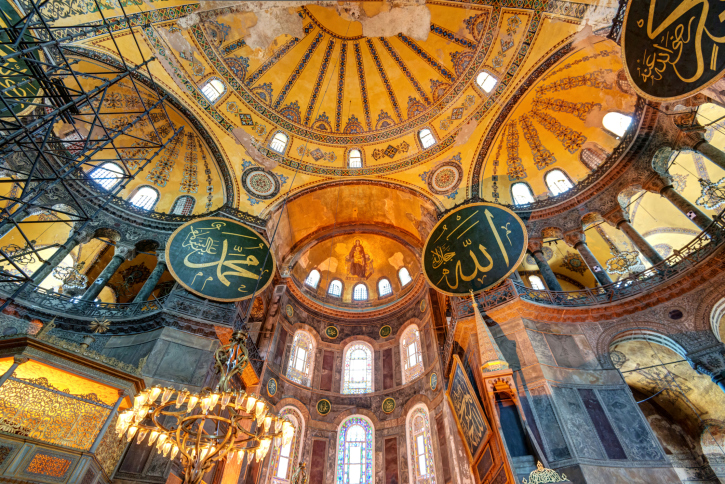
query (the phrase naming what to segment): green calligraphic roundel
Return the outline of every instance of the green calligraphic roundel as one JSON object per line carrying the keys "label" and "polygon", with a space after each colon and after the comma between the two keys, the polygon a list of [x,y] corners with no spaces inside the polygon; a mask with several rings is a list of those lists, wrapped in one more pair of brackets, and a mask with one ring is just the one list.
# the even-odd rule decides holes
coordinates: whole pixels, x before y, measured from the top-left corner
{"label": "green calligraphic roundel", "polygon": [[170,237],[166,247],[166,259],[169,270],[175,279],[186,289],[195,294],[212,300],[228,302],[242,300],[252,297],[254,292],[261,293],[271,282],[275,269],[275,261],[265,240],[254,230],[239,222],[219,217],[209,217],[188,222],[177,229]]}
{"label": "green calligraphic roundel", "polygon": [[316,407],[317,411],[320,415],[324,416],[330,413],[331,409],[331,405],[329,401],[325,399],[323,399],[318,401]]}
{"label": "green calligraphic roundel", "polygon": [[334,326],[329,326],[325,328],[325,334],[328,338],[332,339],[336,339],[339,335],[339,329]]}
{"label": "green calligraphic roundel", "polygon": [[277,382],[274,378],[272,378],[268,381],[267,386],[267,390],[268,394],[270,397],[274,396],[277,392],[278,387]]}
{"label": "green calligraphic roundel", "polygon": [[380,337],[385,338],[389,336],[392,332],[392,328],[388,325],[385,325],[380,328],[379,333]]}
{"label": "green calligraphic roundel", "polygon": [[478,293],[498,284],[517,269],[524,257],[528,243],[528,236],[523,222],[514,212],[499,205],[488,203],[476,203],[463,206],[449,213],[434,227],[424,247],[423,258],[424,273],[429,283],[441,292],[454,296],[468,295],[471,291]]}
{"label": "green calligraphic roundel", "polygon": [[[725,72],[725,47],[721,40],[725,35],[725,24],[722,16],[723,10],[719,5],[704,3],[687,4],[681,0],[629,1],[622,29],[621,41],[626,73],[632,86],[641,96],[654,101],[670,101],[689,97],[720,79]],[[606,83],[612,83],[613,79],[605,79],[602,73],[602,84],[594,87],[606,88]]]}
{"label": "green calligraphic roundel", "polygon": [[389,397],[385,399],[382,403],[382,411],[387,414],[388,414],[392,413],[395,409],[396,405],[396,403],[394,399]]}

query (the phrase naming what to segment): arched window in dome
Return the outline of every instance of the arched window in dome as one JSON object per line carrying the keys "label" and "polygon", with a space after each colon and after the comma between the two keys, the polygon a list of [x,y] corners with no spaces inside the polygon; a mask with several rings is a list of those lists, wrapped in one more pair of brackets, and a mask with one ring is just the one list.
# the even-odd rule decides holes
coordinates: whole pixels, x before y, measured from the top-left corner
{"label": "arched window in dome", "polygon": [[308,275],[305,281],[305,284],[311,287],[316,289],[318,286],[321,277],[319,272],[315,269],[313,269]]}
{"label": "arched window in dome", "polygon": [[373,351],[371,346],[361,341],[357,341],[349,344],[345,349],[343,359],[344,362],[341,394],[361,394],[373,392],[373,381],[372,377],[373,367]]}
{"label": "arched window in dome", "polygon": [[424,370],[424,365],[422,357],[422,351],[419,328],[415,325],[410,325],[404,332],[400,340],[403,375],[403,383],[409,382],[422,374]]}
{"label": "arched window in dome", "polygon": [[185,195],[177,198],[174,203],[172,207],[171,214],[176,215],[191,215],[192,212],[195,205],[195,199],[191,196]]}
{"label": "arched window in dome", "polygon": [[498,81],[495,77],[486,71],[481,71],[478,75],[476,79],[476,83],[481,89],[487,93],[490,93],[495,87]]}
{"label": "arched window in dome", "polygon": [[632,120],[631,116],[629,116],[616,112],[609,112],[604,117],[602,121],[604,129],[615,135],[617,138],[621,138],[626,132]]}
{"label": "arched window in dome", "polygon": [[546,288],[543,282],[539,276],[535,275],[531,275],[528,277],[531,285],[532,289],[539,290],[545,290]]}
{"label": "arched window in dome", "polygon": [[515,182],[511,187],[511,192],[512,198],[514,205],[526,205],[534,202],[535,201],[533,193],[530,187],[527,183],[523,182]]}
{"label": "arched window in dome", "polygon": [[269,145],[270,149],[280,154],[284,154],[288,141],[288,136],[281,132],[277,132],[273,137]]}
{"label": "arched window in dome", "polygon": [[353,301],[364,301],[368,299],[368,290],[365,284],[359,282],[353,289]]}
{"label": "arched window in dome", "polygon": [[407,285],[410,281],[411,283],[412,279],[407,269],[407,268],[404,267],[399,270],[398,275],[401,283],[401,287]]}
{"label": "arched window in dome", "polygon": [[598,145],[593,145],[595,146],[586,147],[581,150],[580,155],[580,159],[584,165],[588,168],[593,171],[605,162],[608,156],[608,154],[603,148]]}
{"label": "arched window in dome", "polygon": [[214,103],[223,95],[226,90],[224,83],[220,79],[212,78],[202,85],[201,90],[204,95],[208,100],[209,102]]}
{"label": "arched window in dome", "polygon": [[311,368],[313,367],[315,348],[314,341],[310,334],[303,330],[299,330],[295,333],[294,337],[287,369],[287,377],[293,381],[306,386],[310,386]]}
{"label": "arched window in dome", "polygon": [[406,431],[410,458],[408,459],[410,478],[410,483],[423,484],[436,484],[434,459],[433,455],[432,442],[428,412],[424,404],[418,404],[409,411],[406,421]]}
{"label": "arched window in dome", "polygon": [[366,418],[360,415],[353,415],[342,422],[338,430],[337,464],[335,484],[374,484],[374,429],[372,423]]}
{"label": "arched window in dome", "polygon": [[304,434],[304,421],[301,415],[297,409],[290,406],[282,409],[279,414],[280,417],[286,417],[295,429],[294,435],[291,441],[285,446],[273,446],[272,454],[270,462],[270,477],[268,482],[272,484],[288,484],[301,456],[301,447]]}
{"label": "arched window in dome", "polygon": [[435,138],[432,133],[430,129],[426,128],[420,130],[418,134],[421,143],[423,148],[426,149],[434,145],[436,142]]}
{"label": "arched window in dome", "polygon": [[547,186],[553,195],[558,195],[567,191],[573,188],[573,184],[566,174],[562,170],[554,169],[546,174],[545,179]]}
{"label": "arched window in dome", "polygon": [[362,168],[362,155],[360,150],[356,149],[349,150],[348,159],[348,168]]}
{"label": "arched window in dome", "polygon": [[149,186],[140,186],[132,196],[129,201],[132,205],[144,210],[152,210],[158,200],[159,195],[157,190]]}
{"label": "arched window in dome", "polygon": [[104,189],[109,190],[118,184],[124,173],[123,169],[115,163],[111,162],[106,162],[90,171],[90,177]]}
{"label": "arched window in dome", "polygon": [[330,284],[328,288],[328,294],[334,297],[341,297],[342,293],[343,286],[341,281],[337,279],[334,279]]}
{"label": "arched window in dome", "polygon": [[380,298],[387,296],[391,294],[392,294],[392,287],[390,281],[386,278],[384,278],[378,281],[378,294]]}

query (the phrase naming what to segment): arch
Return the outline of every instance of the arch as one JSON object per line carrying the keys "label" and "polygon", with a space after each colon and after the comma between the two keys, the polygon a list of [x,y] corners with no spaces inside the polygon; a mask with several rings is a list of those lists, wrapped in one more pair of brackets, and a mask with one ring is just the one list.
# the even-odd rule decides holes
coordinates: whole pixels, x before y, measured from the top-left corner
{"label": "arch", "polygon": [[418,138],[420,142],[423,149],[427,149],[435,145],[437,141],[435,136],[430,128],[424,128],[418,131]]}
{"label": "arch", "polygon": [[327,294],[334,297],[342,297],[343,289],[343,282],[339,279],[333,279],[330,283],[328,287]]}
{"label": "arch", "polygon": [[658,332],[644,329],[633,329],[629,330],[623,331],[615,336],[609,343],[609,348],[622,343],[630,341],[645,341],[663,346],[671,350],[684,359],[686,359],[687,351],[678,343],[668,336]]}
{"label": "arch", "polygon": [[406,286],[406,285],[412,281],[412,279],[407,268],[403,267],[398,271],[398,276],[402,287]]}
{"label": "arch", "polygon": [[632,122],[632,117],[618,112],[610,112],[603,116],[602,123],[603,129],[618,139],[624,135]]}
{"label": "arch", "polygon": [[90,178],[97,184],[106,190],[110,190],[118,184],[125,173],[122,167],[113,162],[106,162],[92,169],[89,173]]}
{"label": "arch", "polygon": [[483,70],[477,75],[476,80],[476,85],[483,91],[487,94],[490,94],[498,83],[498,79],[493,75],[487,71]]}
{"label": "arch", "polygon": [[305,280],[305,284],[313,288],[317,289],[318,285],[320,281],[321,277],[320,272],[315,269],[313,269],[308,275],[306,279]]}
{"label": "arch", "polygon": [[362,151],[357,148],[353,148],[348,151],[348,161],[347,163],[349,168],[363,168],[363,162]]}
{"label": "arch", "polygon": [[511,196],[513,203],[517,206],[526,205],[534,202],[535,200],[533,192],[528,183],[524,182],[517,182],[512,184],[510,188]]}
{"label": "arch", "polygon": [[285,133],[281,131],[277,131],[273,136],[269,144],[269,148],[274,151],[280,154],[284,154],[289,140],[289,138]]}
{"label": "arch", "polygon": [[528,278],[531,285],[532,289],[539,290],[546,290],[546,287],[543,282],[541,278],[537,275],[529,275]]}
{"label": "arch", "polygon": [[341,394],[357,394],[372,393],[374,389],[373,371],[374,361],[373,357],[374,353],[373,347],[368,343],[359,340],[355,340],[347,345],[343,352],[343,371],[341,387]]}
{"label": "arch", "polygon": [[352,297],[353,301],[364,301],[368,300],[368,290],[367,286],[363,283],[359,283],[354,286],[353,291],[353,295]]}
{"label": "arch", "polygon": [[416,324],[410,324],[402,334],[400,340],[400,350],[401,358],[402,378],[403,384],[410,382],[419,376],[424,372],[424,364],[422,356],[422,346],[420,336],[420,330]]}
{"label": "arch", "polygon": [[143,210],[152,211],[159,199],[159,191],[148,185],[144,185],[137,188],[129,199],[129,202],[136,207]]}
{"label": "arch", "polygon": [[[358,484],[373,484],[375,477],[375,433],[372,421],[364,415],[356,414],[344,419],[338,428],[337,449],[336,483],[360,482]],[[358,478],[351,479],[351,473]]]}
{"label": "arch", "polygon": [[226,91],[226,86],[219,78],[213,77],[210,78],[202,85],[200,89],[209,102],[213,104],[217,102],[222,96]]}
{"label": "arch", "polygon": [[269,470],[267,483],[284,484],[288,483],[296,466],[301,458],[301,450],[303,443],[305,432],[305,422],[303,416],[295,406],[289,405],[279,411],[279,417],[286,417],[295,428],[294,436],[291,442],[286,446],[274,446],[269,466]]}
{"label": "arch", "polygon": [[393,291],[392,290],[392,286],[390,282],[387,278],[381,278],[378,282],[378,297],[381,298],[392,295]]}
{"label": "arch", "polygon": [[193,196],[187,195],[182,195],[175,200],[170,213],[174,215],[182,215],[187,216],[192,214],[195,204],[195,200]]}
{"label": "arch", "polygon": [[417,403],[408,413],[406,419],[406,436],[408,452],[409,483],[417,483],[435,484],[436,480],[435,463],[430,426],[430,420],[427,406],[422,403]]}
{"label": "arch", "polygon": [[628,321],[606,329],[597,338],[594,349],[597,357],[604,368],[614,368],[609,355],[610,349],[619,338],[625,336],[643,332],[658,334],[668,338],[668,327],[664,324],[647,321]]}
{"label": "arch", "polygon": [[720,323],[722,319],[725,314],[725,298],[722,298],[714,305],[710,313],[710,322],[712,331],[717,339],[722,342],[722,338],[720,332]]}
{"label": "arch", "polygon": [[555,168],[546,173],[545,178],[545,183],[554,196],[556,196],[573,188],[574,184],[565,172],[559,168]]}
{"label": "arch", "polygon": [[286,375],[291,380],[305,386],[310,386],[311,380],[311,373],[314,366],[314,361],[316,346],[313,338],[306,330],[297,330],[294,335]]}

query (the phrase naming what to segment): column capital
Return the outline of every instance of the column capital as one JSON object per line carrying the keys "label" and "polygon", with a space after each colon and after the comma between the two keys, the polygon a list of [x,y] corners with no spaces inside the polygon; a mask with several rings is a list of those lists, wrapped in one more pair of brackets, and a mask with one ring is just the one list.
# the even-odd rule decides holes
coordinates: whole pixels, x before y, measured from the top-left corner
{"label": "column capital", "polygon": [[166,260],[165,251],[163,250],[159,251],[158,250],[156,254],[157,256],[157,263],[162,263],[166,264]]}
{"label": "column capital", "polygon": [[135,255],[135,247],[118,244],[115,247],[114,257],[118,256],[124,258],[122,259],[128,260],[132,259]]}
{"label": "column capital", "polygon": [[22,356],[18,355],[15,355],[13,359],[13,363],[15,363],[19,365],[23,364],[29,361],[29,358],[27,357]]}
{"label": "column capital", "polygon": [[679,129],[675,140],[674,147],[678,150],[695,150],[697,145],[705,141],[704,133],[706,128],[698,127],[697,128],[685,130]]}
{"label": "column capital", "polygon": [[566,244],[573,248],[574,248],[581,243],[586,243],[586,237],[583,231],[579,230],[569,232],[565,233],[563,238]]}
{"label": "column capital", "polygon": [[603,218],[609,223],[615,227],[619,228],[621,224],[630,221],[623,211],[622,207],[617,204],[617,207],[611,211],[603,215]]}
{"label": "column capital", "polygon": [[533,252],[542,251],[543,245],[543,239],[537,238],[529,238],[528,241],[528,250],[533,253]]}
{"label": "column capital", "polygon": [[672,179],[669,175],[665,175],[657,172],[653,172],[642,184],[642,188],[647,191],[660,194],[667,188],[672,186]]}
{"label": "column capital", "polygon": [[76,239],[79,243],[84,244],[89,242],[93,238],[93,234],[91,232],[83,230],[84,231],[76,231],[74,228],[69,237],[70,238]]}

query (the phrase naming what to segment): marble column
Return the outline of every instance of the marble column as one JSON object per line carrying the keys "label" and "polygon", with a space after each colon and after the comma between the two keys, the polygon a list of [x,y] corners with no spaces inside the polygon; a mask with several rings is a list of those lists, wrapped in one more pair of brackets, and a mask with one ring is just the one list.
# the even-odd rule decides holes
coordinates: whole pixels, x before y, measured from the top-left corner
{"label": "marble column", "polygon": [[687,217],[701,230],[705,230],[710,224],[713,221],[695,205],[686,199],[675,190],[672,184],[670,177],[655,172],[651,177],[646,180],[642,185],[645,190],[657,193],[666,198]]}
{"label": "marble column", "polygon": [[59,246],[55,253],[51,256],[32,274],[31,279],[33,284],[38,285],[62,262],[65,257],[69,255],[72,250],[80,244],[88,242],[91,237],[87,232],[78,232],[72,231],[67,240],[63,244]]}
{"label": "marble column", "polygon": [[564,234],[564,239],[567,244],[577,250],[584,261],[590,270],[601,285],[611,284],[613,282],[605,270],[599,263],[587,245],[585,235],[582,230]]}
{"label": "marble column", "polygon": [[110,279],[114,275],[121,265],[133,251],[132,248],[116,245],[114,255],[111,260],[91,285],[86,290],[80,300],[83,301],[94,301]]}
{"label": "marble column", "polygon": [[163,274],[166,270],[165,253],[161,252],[157,254],[157,264],[154,269],[133,301],[134,303],[147,301],[151,295]]}
{"label": "marble column", "polygon": [[528,248],[538,267],[544,281],[548,289],[552,291],[562,291],[562,287],[560,285],[548,263],[542,250],[543,246],[543,241],[540,239],[529,239],[529,243]]}
{"label": "marble column", "polygon": [[698,152],[707,158],[713,163],[725,171],[725,152],[724,152],[712,145],[707,141],[703,138],[692,145],[692,149]]}
{"label": "marble column", "polygon": [[113,408],[109,414],[97,436],[88,452],[94,454],[95,454],[99,446],[120,406],[126,395],[124,391],[119,390],[119,396]]}
{"label": "marble column", "polygon": [[603,217],[618,229],[623,232],[637,249],[653,266],[663,261],[663,258],[631,224],[624,214],[622,208],[618,208]]}

